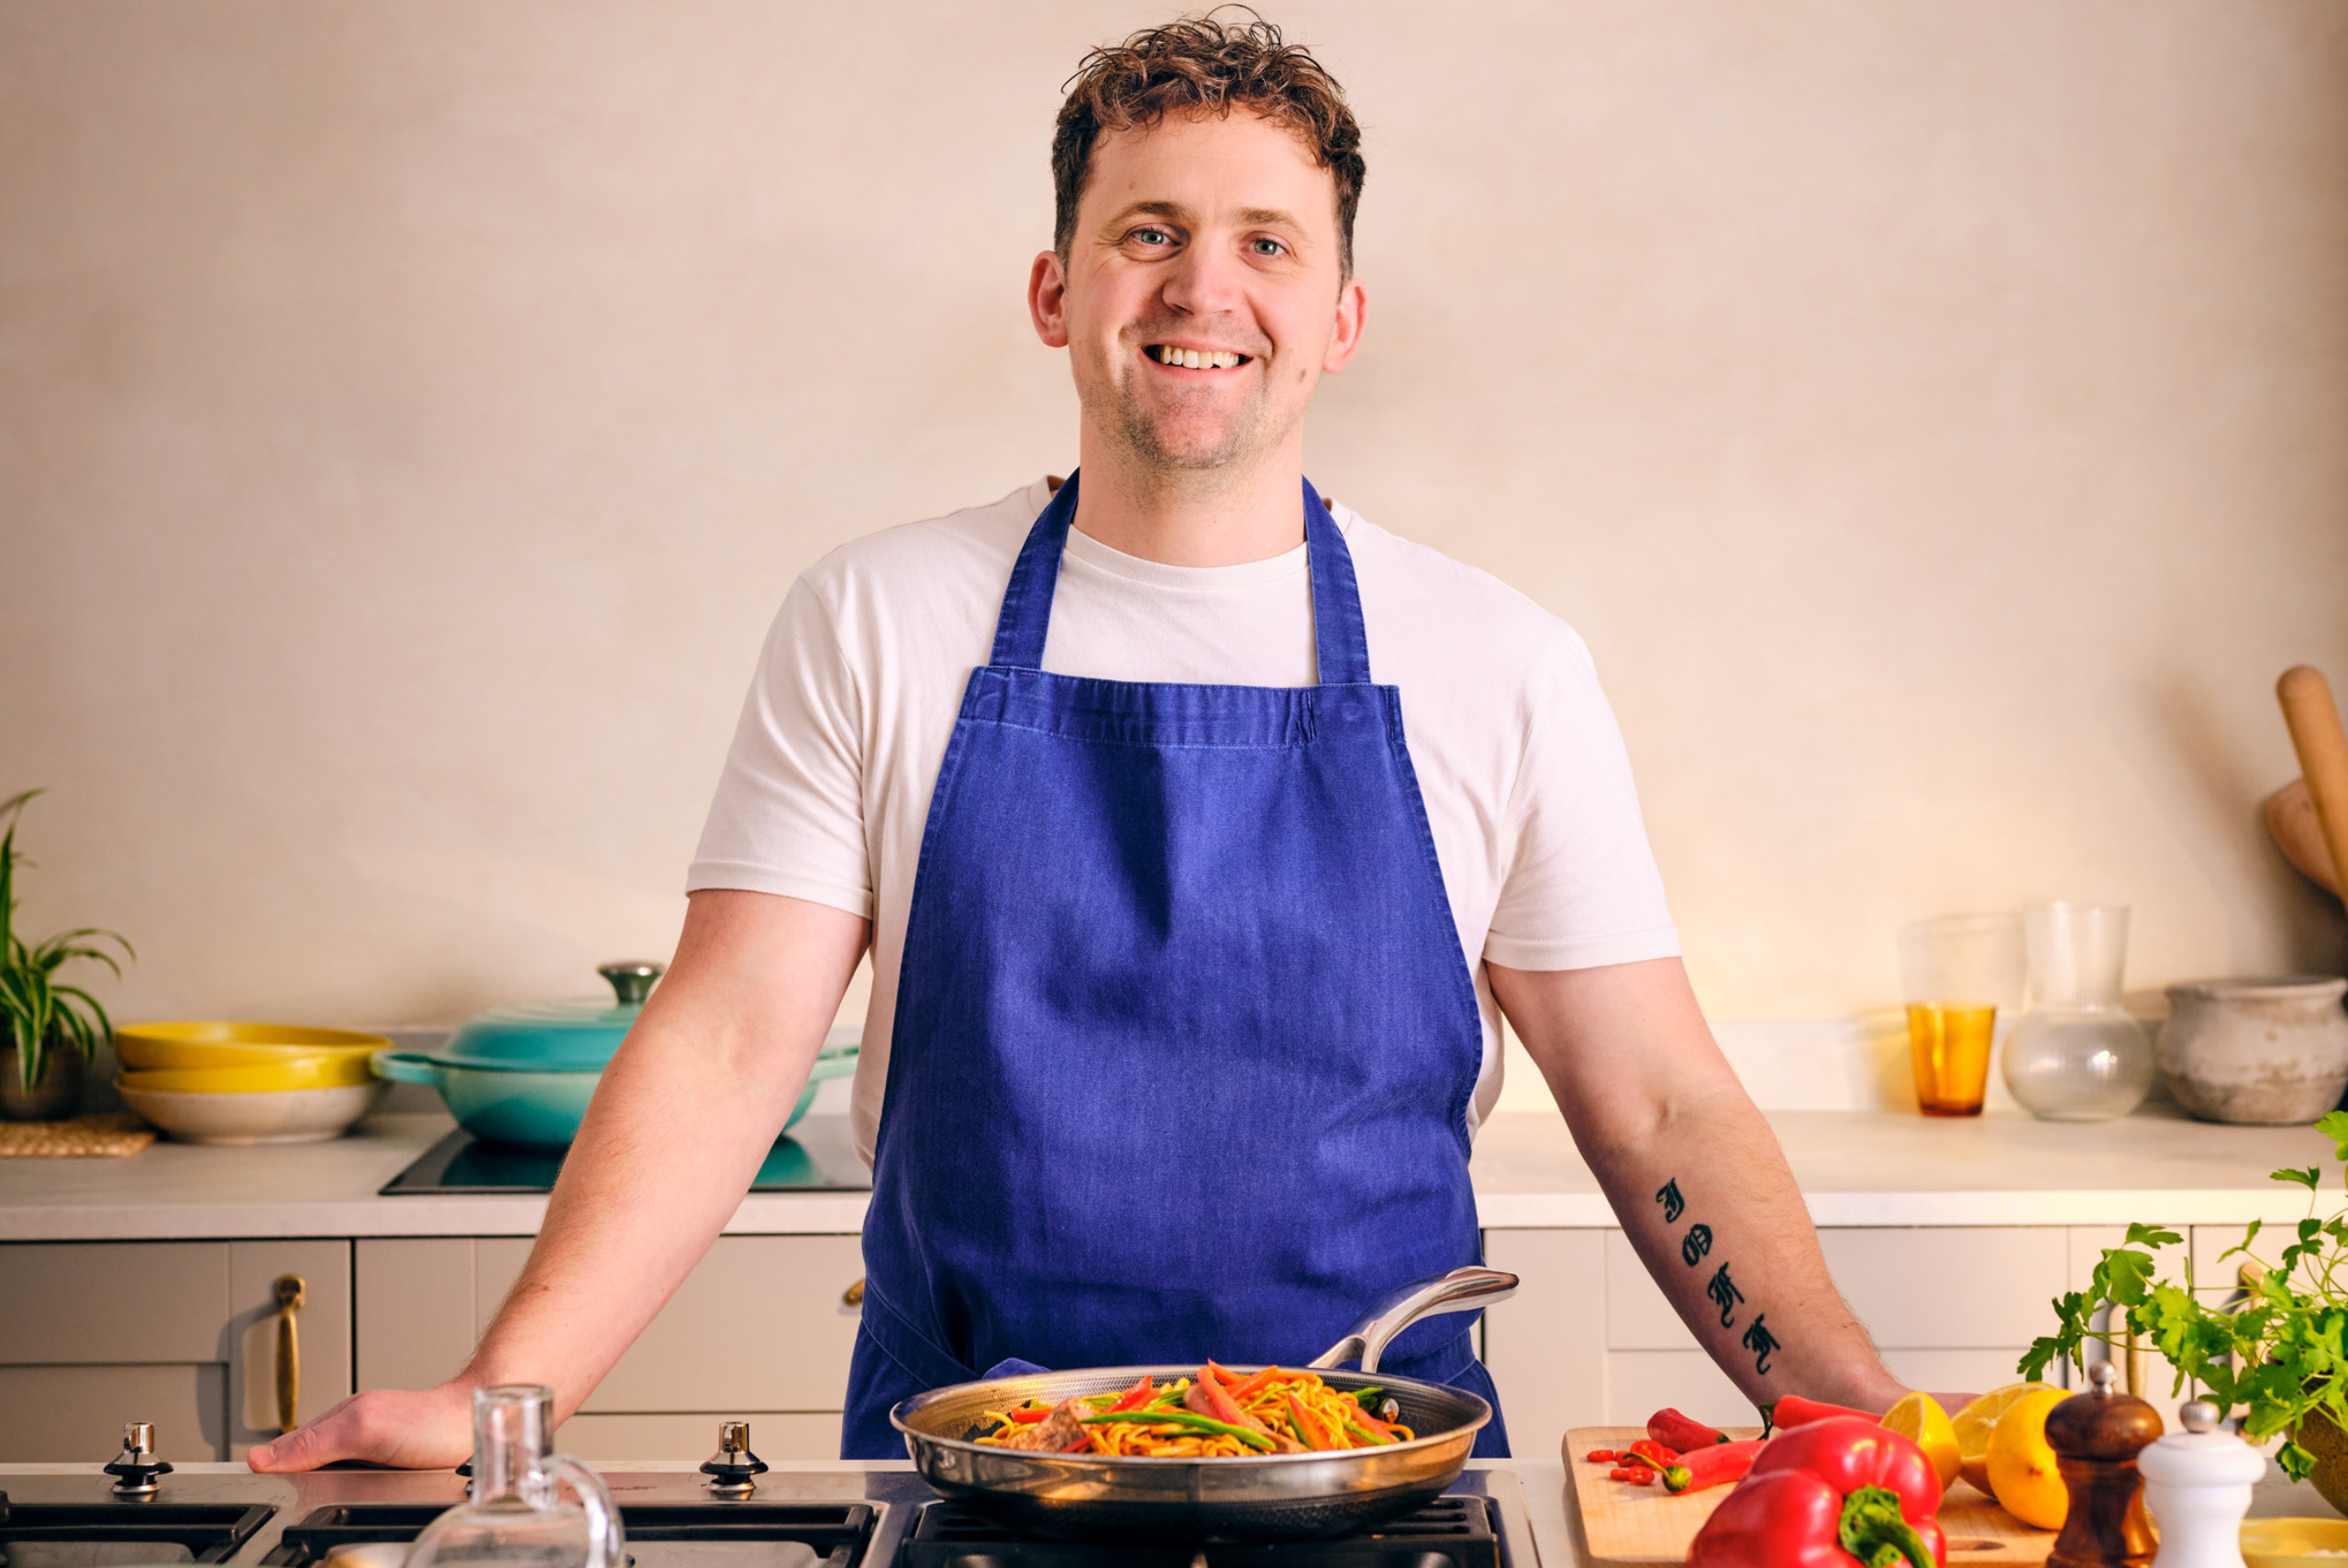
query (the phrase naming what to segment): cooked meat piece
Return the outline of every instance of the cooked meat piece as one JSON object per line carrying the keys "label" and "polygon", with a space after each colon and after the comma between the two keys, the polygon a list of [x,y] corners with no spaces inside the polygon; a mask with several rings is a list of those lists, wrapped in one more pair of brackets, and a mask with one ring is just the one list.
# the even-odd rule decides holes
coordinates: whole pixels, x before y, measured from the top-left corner
{"label": "cooked meat piece", "polygon": [[1000,1446],[1038,1452],[1062,1452],[1087,1435],[1080,1416],[1085,1409],[1075,1397],[1070,1397],[1060,1404],[1042,1421],[1023,1428],[1002,1440]]}
{"label": "cooked meat piece", "polygon": [[1238,1414],[1239,1420],[1226,1423],[1240,1425],[1263,1435],[1273,1442],[1276,1452],[1306,1452],[1303,1445],[1281,1433],[1272,1430],[1262,1422],[1242,1411],[1227,1410],[1228,1401],[1216,1402],[1200,1382],[1194,1381],[1183,1397],[1182,1406],[1191,1412],[1213,1419],[1227,1420],[1227,1414]]}

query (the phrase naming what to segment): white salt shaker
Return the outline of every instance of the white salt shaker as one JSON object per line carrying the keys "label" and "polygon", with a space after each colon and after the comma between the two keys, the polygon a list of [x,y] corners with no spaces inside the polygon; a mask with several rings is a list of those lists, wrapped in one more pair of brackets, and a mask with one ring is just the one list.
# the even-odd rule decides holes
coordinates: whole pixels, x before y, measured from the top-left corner
{"label": "white salt shaker", "polygon": [[2221,1410],[2210,1400],[2193,1400],[2178,1412],[2186,1431],[2163,1436],[2143,1449],[2138,1458],[2146,1505],[2159,1530],[2159,1545],[2152,1568],[2245,1568],[2239,1546],[2240,1529],[2266,1463],[2265,1456],[2224,1428]]}

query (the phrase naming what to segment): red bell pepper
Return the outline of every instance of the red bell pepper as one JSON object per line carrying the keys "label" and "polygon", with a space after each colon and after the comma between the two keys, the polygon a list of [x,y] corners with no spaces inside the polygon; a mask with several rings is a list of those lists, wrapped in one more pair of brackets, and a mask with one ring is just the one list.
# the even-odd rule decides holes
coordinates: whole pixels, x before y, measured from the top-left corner
{"label": "red bell pepper", "polygon": [[1934,1517],[1943,1494],[1933,1465],[1915,1444],[1868,1419],[1838,1418],[1809,1423],[1766,1441],[1744,1479],[1719,1504],[1690,1545],[1688,1568],[1851,1568],[1854,1560],[1864,1568],[1944,1568],[1947,1546]]}
{"label": "red bell pepper", "polygon": [[1765,1419],[1772,1428],[1783,1430],[1830,1419],[1854,1417],[1871,1421],[1879,1421],[1879,1414],[1789,1395],[1763,1408]]}
{"label": "red bell pepper", "polygon": [[1108,1408],[1113,1412],[1123,1412],[1137,1409],[1149,1401],[1157,1392],[1152,1377],[1146,1373],[1135,1386],[1125,1391]]}
{"label": "red bell pepper", "polygon": [[1024,1408],[1007,1412],[1010,1419],[1019,1424],[1031,1424],[1042,1421],[1051,1413],[1048,1407]]}
{"label": "red bell pepper", "polygon": [[1672,1408],[1665,1408],[1653,1414],[1646,1424],[1646,1434],[1654,1441],[1682,1454],[1707,1446],[1724,1443],[1729,1441],[1724,1432],[1699,1422]]}
{"label": "red bell pepper", "polygon": [[1691,1451],[1659,1473],[1666,1488],[1675,1494],[1703,1489],[1741,1480],[1748,1473],[1766,1440],[1755,1439],[1734,1442],[1725,1441]]}
{"label": "red bell pepper", "polygon": [[1210,1408],[1209,1414],[1214,1419],[1235,1426],[1247,1425],[1244,1413],[1231,1397],[1225,1384],[1215,1375],[1214,1364],[1211,1362],[1199,1369],[1195,1382]]}

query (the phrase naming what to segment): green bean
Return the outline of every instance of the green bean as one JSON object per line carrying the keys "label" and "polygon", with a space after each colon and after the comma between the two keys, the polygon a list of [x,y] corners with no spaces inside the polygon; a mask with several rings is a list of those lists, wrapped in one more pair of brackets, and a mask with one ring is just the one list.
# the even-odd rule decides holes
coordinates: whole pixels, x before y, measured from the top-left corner
{"label": "green bean", "polygon": [[1186,1410],[1157,1411],[1139,1410],[1124,1412],[1106,1412],[1079,1419],[1088,1425],[1106,1422],[1135,1423],[1153,1425],[1174,1424],[1213,1434],[1230,1436],[1260,1452],[1270,1452],[1274,1445],[1268,1438],[1249,1429],[1206,1418]]}

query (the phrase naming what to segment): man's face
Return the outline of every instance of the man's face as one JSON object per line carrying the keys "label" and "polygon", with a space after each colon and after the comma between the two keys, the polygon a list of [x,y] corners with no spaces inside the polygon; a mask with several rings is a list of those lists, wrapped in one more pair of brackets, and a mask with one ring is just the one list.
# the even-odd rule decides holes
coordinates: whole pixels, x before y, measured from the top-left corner
{"label": "man's face", "polygon": [[1356,349],[1364,315],[1361,285],[1341,276],[1333,180],[1294,132],[1243,110],[1225,116],[1169,116],[1154,128],[1107,135],[1097,144],[1065,264],[1049,251],[1036,259],[1030,302],[1044,341],[1070,348],[1073,375],[1088,424],[1151,469],[1204,470],[1247,465],[1295,436],[1321,372],[1340,370]]}

